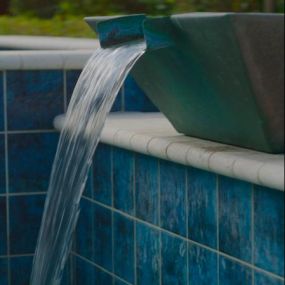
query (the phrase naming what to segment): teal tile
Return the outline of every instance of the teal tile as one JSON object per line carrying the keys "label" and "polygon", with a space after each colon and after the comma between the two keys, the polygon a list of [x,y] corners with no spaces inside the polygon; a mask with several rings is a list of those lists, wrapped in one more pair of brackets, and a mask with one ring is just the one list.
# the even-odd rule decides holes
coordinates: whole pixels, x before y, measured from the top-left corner
{"label": "teal tile", "polygon": [[132,152],[117,148],[114,148],[113,153],[113,179],[114,207],[120,210],[129,214],[133,214],[134,212],[134,169],[134,155]]}
{"label": "teal tile", "polygon": [[14,134],[8,136],[8,143],[9,149],[8,153],[9,161],[9,190],[11,193],[44,192],[48,190],[50,176],[53,162],[57,147],[58,139],[58,134],[54,133],[41,133],[39,134]]}
{"label": "teal tile", "polygon": [[43,130],[48,129],[53,129],[53,121],[56,116],[63,113],[64,109],[63,86],[63,72],[58,70],[39,70],[35,71],[7,71],[7,105],[8,127],[9,130],[32,130],[39,129]]}
{"label": "teal tile", "polygon": [[111,206],[112,202],[112,147],[104,144],[99,144],[94,156],[93,163],[93,198],[99,202]]}
{"label": "teal tile", "polygon": [[2,194],[6,193],[6,183],[5,176],[6,178],[5,163],[5,140],[4,135],[1,135],[0,133],[0,194]]}
{"label": "teal tile", "polygon": [[23,257],[14,257],[10,258],[11,281],[11,284],[16,285],[26,285],[30,284],[30,278],[32,270],[33,257],[31,256],[27,256]]}
{"label": "teal tile", "polygon": [[210,284],[213,285],[218,285],[218,258],[217,254],[204,248],[197,246],[199,245],[189,244],[189,284],[193,284],[206,285]]}
{"label": "teal tile", "polygon": [[9,197],[10,217],[10,254],[29,254],[34,253],[40,227],[43,210],[44,209],[45,195],[29,195],[25,196],[15,196]]}
{"label": "teal tile", "polygon": [[160,161],[160,215],[161,227],[175,233],[186,237],[186,169],[184,166],[180,165],[167,161]]}
{"label": "teal tile", "polygon": [[136,191],[136,217],[148,222],[158,225],[159,217],[158,208],[159,210],[159,190],[158,159],[148,156],[137,154],[135,158],[135,169]]}
{"label": "teal tile", "polygon": [[160,285],[160,279],[159,275],[160,267],[160,235],[158,231],[138,222],[136,225],[136,256],[137,266],[136,264],[137,272],[137,285],[146,285],[144,284],[153,285]]}
{"label": "teal tile", "polygon": [[0,197],[0,256],[3,255],[7,255],[7,225],[6,202],[6,197]]}
{"label": "teal tile", "polygon": [[219,275],[219,284],[226,285],[252,285],[252,271],[253,270],[248,267],[234,261],[228,259],[222,256],[220,256]]}
{"label": "teal tile", "polygon": [[94,218],[93,227],[93,231],[92,235],[94,238],[94,253],[92,259],[95,263],[102,267],[111,272],[113,267],[112,260],[112,214],[110,210],[100,206],[96,204],[93,204],[93,208],[94,210],[93,214]]}
{"label": "teal tile", "polygon": [[114,213],[114,226],[113,230],[114,240],[114,273],[121,278],[131,283],[135,282],[134,281],[134,269],[135,271],[134,264],[134,225],[133,221],[126,217],[116,213]]}
{"label": "teal tile", "polygon": [[253,188],[251,184],[241,181],[225,177],[220,177],[219,182],[219,231],[220,229],[219,240],[220,250],[232,256],[251,263],[252,255],[252,243],[251,239],[252,233],[252,200]]}
{"label": "teal tile", "polygon": [[187,243],[182,240],[164,233],[162,233],[162,245],[161,243],[162,251],[162,261],[161,276],[163,285],[183,285],[187,284]]}
{"label": "teal tile", "polygon": [[189,168],[188,173],[188,223],[189,239],[216,249],[217,247],[217,214],[218,210],[217,201],[217,178],[216,174],[201,170],[193,168]]}
{"label": "teal tile", "polygon": [[254,257],[255,265],[263,269],[281,276],[284,276],[284,192],[257,186],[254,193],[254,217],[255,225],[254,232],[255,230],[254,239]]}
{"label": "teal tile", "polygon": [[0,258],[0,282],[1,280],[0,284],[3,285],[8,285],[8,259],[6,258]]}
{"label": "teal tile", "polygon": [[255,272],[255,280],[254,285],[284,285],[284,280],[279,279],[275,277],[267,275],[263,273],[259,272]]}

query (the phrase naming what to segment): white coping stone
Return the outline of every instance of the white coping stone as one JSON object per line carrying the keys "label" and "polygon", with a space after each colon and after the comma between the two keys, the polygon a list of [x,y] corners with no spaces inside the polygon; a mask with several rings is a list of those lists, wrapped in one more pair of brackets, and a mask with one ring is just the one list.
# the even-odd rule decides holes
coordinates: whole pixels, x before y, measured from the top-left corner
{"label": "white coping stone", "polygon": [[94,51],[86,50],[78,50],[76,51],[6,51],[0,52],[0,70],[40,70],[73,69],[82,69]]}
{"label": "white coping stone", "polygon": [[79,50],[86,49],[93,50],[99,47],[99,41],[95,39],[78,38],[62,37],[37,36],[32,36],[10,35],[5,36],[0,36],[0,48],[15,49],[19,49],[24,50],[28,49],[35,50],[76,50],[81,49]]}
{"label": "white coping stone", "polygon": [[[185,136],[176,132],[168,120],[160,113],[113,113],[109,115],[102,133],[101,142],[150,155],[182,164],[199,168],[208,171],[260,185],[279,190],[284,191],[284,155],[274,155],[209,141],[199,139]],[[55,127],[60,130],[64,120],[64,116],[55,118]]]}

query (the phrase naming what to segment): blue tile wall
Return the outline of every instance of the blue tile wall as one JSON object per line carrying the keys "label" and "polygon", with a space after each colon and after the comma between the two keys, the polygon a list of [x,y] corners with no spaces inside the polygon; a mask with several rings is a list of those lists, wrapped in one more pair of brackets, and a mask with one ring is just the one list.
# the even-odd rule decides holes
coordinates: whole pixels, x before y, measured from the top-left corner
{"label": "blue tile wall", "polygon": [[39,134],[18,134],[8,135],[8,144],[9,152],[8,150],[9,164],[9,190],[11,193],[28,192],[43,192],[47,191],[48,187],[51,169],[58,142],[58,134],[54,133],[41,133]]}
{"label": "blue tile wall", "polygon": [[237,261],[230,260],[224,257],[220,257],[219,272],[219,280],[220,284],[227,285],[251,285],[252,283],[252,269],[248,267],[244,266],[239,263],[235,262]]}
{"label": "blue tile wall", "polygon": [[10,248],[11,254],[30,254],[34,252],[41,220],[45,199],[45,195],[28,195],[26,196],[13,196],[9,198],[10,218]]}
{"label": "blue tile wall", "polygon": [[55,116],[62,114],[64,109],[63,90],[63,72],[54,70],[50,71],[7,71],[7,105],[8,127],[9,130],[20,130],[53,129],[53,120]]}
{"label": "blue tile wall", "polygon": [[114,216],[114,273],[118,276],[122,278],[130,283],[134,283],[134,272],[135,268],[134,263],[134,222],[130,219],[122,215],[115,213]]}
{"label": "blue tile wall", "polygon": [[161,161],[160,166],[160,215],[161,227],[166,229],[170,231],[186,237],[186,171],[185,167],[176,164],[171,162],[165,161]]}
{"label": "blue tile wall", "polygon": [[[281,267],[284,261],[284,240],[283,229],[284,219],[283,192],[255,186],[251,184],[217,175],[206,171],[180,165],[115,147],[101,145],[100,150],[105,149],[100,161],[107,165],[106,177],[111,181],[98,182],[91,198],[85,195],[85,203],[77,229],[86,228],[77,232],[77,237],[85,251],[75,249],[73,254],[87,260],[88,266],[109,276],[113,281],[112,285],[160,285],[177,284],[188,285],[262,285],[266,284],[271,285],[284,285]],[[89,238],[93,241],[93,248],[90,247]],[[109,197],[106,202],[101,198],[105,196]],[[110,284],[98,282],[98,285]],[[94,195],[97,190],[100,195]],[[262,276],[257,275],[262,271]]]}
{"label": "blue tile wall", "polygon": [[189,248],[188,252],[189,256],[189,266],[188,264],[189,272],[189,284],[193,284],[206,285],[210,284],[213,285],[218,285],[218,255],[214,252],[194,244],[189,244]]}
{"label": "blue tile wall", "polygon": [[256,266],[284,277],[284,219],[281,218],[284,216],[284,193],[276,191],[272,192],[265,188],[261,187],[256,187],[255,194],[254,212],[255,230],[255,237],[254,258]]}
{"label": "blue tile wall", "polygon": [[159,191],[158,187],[159,183],[159,179],[158,175],[159,171],[159,164],[157,159],[137,154],[135,160],[135,168],[136,198],[135,196],[136,204],[136,217],[148,222],[158,225],[159,219],[159,211],[158,213],[159,205]]}
{"label": "blue tile wall", "polygon": [[5,169],[5,136],[0,134],[0,194],[2,194],[6,192],[6,186]]}
{"label": "blue tile wall", "polygon": [[161,241],[162,253],[161,252],[162,263],[161,267],[162,273],[161,271],[162,284],[167,285],[185,285],[187,282],[187,242],[180,239],[176,237],[169,235],[165,233],[162,233]]}
{"label": "blue tile wall", "polygon": [[25,285],[29,284],[32,266],[33,258],[32,256],[25,256],[21,257],[14,257],[10,258],[11,281],[12,285]]}
{"label": "blue tile wall", "polygon": [[8,259],[6,258],[0,258],[0,280],[1,280],[0,284],[3,285],[8,285]]}
{"label": "blue tile wall", "polygon": [[[71,261],[66,268],[62,284],[134,285],[178,284],[201,285],[205,284],[238,285],[284,285],[284,206],[281,202],[284,198],[284,193],[215,175],[207,172],[166,162],[147,156],[101,144],[96,154],[81,206],[81,214],[76,232]],[[37,193],[46,191],[53,157],[58,138],[52,124],[54,116],[63,112],[64,102],[69,100],[80,71],[76,70],[16,71],[0,72],[0,285],[27,284],[42,214],[45,195]],[[139,111],[148,112],[157,110],[138,87],[133,78],[129,77],[119,94],[112,111]],[[8,130],[4,125],[4,105],[7,106]],[[7,93],[3,94],[3,78],[6,78]],[[10,284],[8,284],[8,265],[10,265]],[[7,154],[5,148],[5,136],[7,140]],[[7,104],[2,103],[7,96]],[[5,164],[9,168],[6,174]]]}
{"label": "blue tile wall", "polygon": [[93,261],[98,265],[103,267],[109,271],[112,271],[113,266],[112,261],[112,250],[113,252],[112,245],[112,214],[110,210],[102,207],[99,205],[93,205],[94,211],[94,221],[93,225],[94,249]]}
{"label": "blue tile wall", "polygon": [[3,81],[4,83],[3,78],[3,72],[0,71],[0,131],[3,131],[4,129],[4,101],[3,94],[4,88]]}
{"label": "blue tile wall", "polygon": [[110,146],[99,144],[94,156],[93,163],[93,171],[94,199],[98,200],[98,201],[107,205],[112,205],[112,183],[111,160],[112,155]]}
{"label": "blue tile wall", "polygon": [[217,248],[217,215],[218,211],[217,202],[217,177],[215,174],[193,168],[188,168],[188,177],[187,181],[188,187],[188,231],[190,239],[213,248]]}
{"label": "blue tile wall", "polygon": [[284,282],[280,279],[276,278],[272,276],[270,276],[260,272],[255,272],[255,276],[254,281],[255,281],[254,285],[284,285]]}
{"label": "blue tile wall", "polygon": [[136,249],[137,271],[137,285],[151,284],[152,285],[160,285],[160,262],[161,264],[160,255],[160,232],[145,225],[141,223],[136,223]]}
{"label": "blue tile wall", "polygon": [[221,234],[219,236],[220,250],[230,255],[248,262],[251,262],[252,258],[252,243],[251,239],[252,231],[252,223],[251,225],[252,217],[252,185],[248,183],[224,177],[220,177],[219,182],[219,225]]}
{"label": "blue tile wall", "polygon": [[7,254],[7,226],[6,221],[7,221],[6,202],[6,197],[0,197],[0,257],[1,255],[3,256]]}
{"label": "blue tile wall", "polygon": [[125,83],[124,87],[125,97],[125,111],[136,111],[153,112],[157,112],[158,110],[152,103],[140,88],[137,84],[132,76],[128,76]]}
{"label": "blue tile wall", "polygon": [[123,150],[119,149],[115,149],[113,153],[113,181],[114,207],[120,210],[129,214],[134,214],[134,154],[128,151]]}

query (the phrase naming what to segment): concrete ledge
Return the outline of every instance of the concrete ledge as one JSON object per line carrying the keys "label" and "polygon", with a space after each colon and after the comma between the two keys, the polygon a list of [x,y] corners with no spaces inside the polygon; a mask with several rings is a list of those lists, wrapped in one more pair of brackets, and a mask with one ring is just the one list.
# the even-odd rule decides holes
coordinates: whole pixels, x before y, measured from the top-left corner
{"label": "concrete ledge", "polygon": [[[102,133],[101,141],[104,143],[168,160],[178,163],[198,168],[245,181],[279,190],[284,191],[284,155],[272,155],[213,142],[185,136],[177,133],[168,120],[161,113],[114,113],[109,115]],[[55,121],[55,127],[60,130],[64,122],[64,117],[58,117]]]}
{"label": "concrete ledge", "polygon": [[76,51],[6,51],[0,52],[0,70],[37,70],[60,69],[82,69],[92,54],[94,50],[78,50]]}
{"label": "concrete ledge", "polygon": [[0,48],[4,49],[23,50],[80,50],[85,49],[93,50],[99,47],[99,42],[95,39],[76,38],[60,37],[36,36],[20,36],[16,35],[14,36],[0,36]]}

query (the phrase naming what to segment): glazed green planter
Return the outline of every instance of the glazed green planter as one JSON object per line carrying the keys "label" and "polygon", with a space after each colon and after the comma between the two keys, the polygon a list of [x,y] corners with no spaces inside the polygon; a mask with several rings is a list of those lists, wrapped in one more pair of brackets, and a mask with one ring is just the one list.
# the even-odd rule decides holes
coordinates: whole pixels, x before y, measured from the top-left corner
{"label": "glazed green planter", "polygon": [[162,111],[180,133],[200,138],[248,148],[271,153],[284,153],[284,15],[278,14],[245,14],[223,13],[194,13],[168,17],[148,18],[143,15],[139,15],[111,18],[86,18],[87,22],[99,35],[101,46],[105,48],[131,41],[144,40],[147,46],[147,51],[134,67],[132,73],[139,85],[156,106]]}

